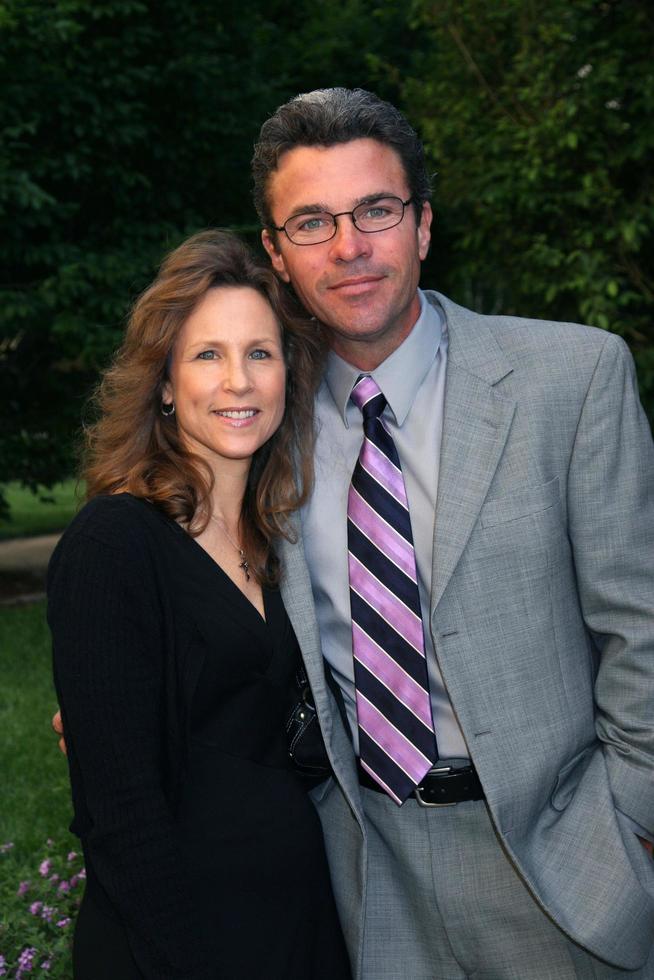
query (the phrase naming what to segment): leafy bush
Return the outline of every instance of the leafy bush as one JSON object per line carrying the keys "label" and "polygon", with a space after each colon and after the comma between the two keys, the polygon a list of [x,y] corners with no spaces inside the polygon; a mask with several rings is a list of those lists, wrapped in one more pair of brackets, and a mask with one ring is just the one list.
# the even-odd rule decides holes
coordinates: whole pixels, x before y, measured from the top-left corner
{"label": "leafy bush", "polygon": [[247,162],[256,131],[274,95],[269,68],[272,40],[264,6],[254,0],[216,4],[206,0],[183,6],[173,0],[52,0],[7,0],[0,4],[0,214],[4,230],[0,245],[0,382],[3,394],[0,416],[0,479],[19,479],[34,488],[70,476],[83,406],[96,378],[117,344],[129,304],[152,276],[165,251],[175,246],[185,235],[209,224],[242,226],[244,217],[252,222]]}
{"label": "leafy bush", "polygon": [[491,4],[483,0],[413,0],[401,6],[396,0],[298,0],[292,6],[283,0],[195,0],[191,5],[168,0],[4,0],[0,5],[0,212],[4,230],[0,245],[0,388],[0,480],[17,479],[34,489],[70,475],[84,402],[117,343],[130,303],[151,277],[163,254],[188,234],[208,225],[229,226],[258,241],[250,195],[249,158],[262,119],[295,92],[335,84],[372,88],[404,109],[423,134],[437,177],[435,241],[424,281],[477,309],[587,322],[622,333],[636,355],[644,401],[654,416],[654,184],[652,178],[654,71],[651,55],[652,11],[646,0],[553,0],[545,6],[522,0]]}
{"label": "leafy bush", "polygon": [[29,974],[46,975],[53,980],[69,980],[72,975],[71,957],[72,927],[81,899],[85,874],[81,856],[75,851],[66,852],[66,847],[49,839],[39,857],[35,859],[32,872],[27,878],[19,879],[24,870],[12,858],[16,852],[12,841],[0,846],[0,895],[4,918],[0,927],[0,976],[12,980],[19,980]]}
{"label": "leafy bush", "polygon": [[588,323],[624,335],[636,357],[643,400],[654,419],[654,185],[651,162],[654,155],[654,65],[650,43],[654,26],[651,5],[644,0],[580,0],[576,4],[555,0],[544,6],[521,0],[489,4],[474,0],[414,0],[411,9],[414,27],[424,39],[406,64],[402,90],[408,116],[421,128],[437,176],[436,187],[437,276],[448,292],[477,309]]}

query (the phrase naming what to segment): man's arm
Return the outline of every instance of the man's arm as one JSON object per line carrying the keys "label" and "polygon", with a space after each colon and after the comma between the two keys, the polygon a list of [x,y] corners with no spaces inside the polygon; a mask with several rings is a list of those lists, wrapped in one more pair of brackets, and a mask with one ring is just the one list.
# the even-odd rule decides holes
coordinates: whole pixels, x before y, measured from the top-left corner
{"label": "man's arm", "polygon": [[589,386],[580,419],[570,466],[568,485],[569,524],[583,615],[601,655],[595,690],[597,734],[603,744],[616,808],[654,836],[654,557],[654,450],[649,425],[638,400],[633,362],[624,341],[608,333]]}

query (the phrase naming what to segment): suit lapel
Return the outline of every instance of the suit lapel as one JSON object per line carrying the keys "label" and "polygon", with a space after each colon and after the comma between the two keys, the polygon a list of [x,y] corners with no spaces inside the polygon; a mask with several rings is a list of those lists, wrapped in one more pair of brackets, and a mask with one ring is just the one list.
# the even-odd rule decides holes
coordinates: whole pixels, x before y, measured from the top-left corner
{"label": "suit lapel", "polygon": [[462,554],[487,493],[504,448],[516,406],[493,387],[513,370],[488,329],[484,319],[436,294],[447,315],[449,344],[443,428],[434,534],[432,585],[432,613],[440,600]]}
{"label": "suit lapel", "polygon": [[[311,590],[309,574],[300,540],[294,546],[283,538],[279,549],[283,572],[281,592],[285,607],[299,643],[325,738],[331,736],[332,723],[328,708],[328,697],[318,630]],[[299,535],[299,521],[295,520],[295,530]]]}
{"label": "suit lapel", "polygon": [[283,601],[298,640],[314,698],[319,721],[334,771],[352,807],[361,820],[360,796],[352,746],[340,719],[340,715],[333,697],[326,684],[323,661],[308,568],[303,553],[300,522],[297,515],[294,522],[299,543],[293,545],[283,539],[279,547],[283,571],[281,590]]}

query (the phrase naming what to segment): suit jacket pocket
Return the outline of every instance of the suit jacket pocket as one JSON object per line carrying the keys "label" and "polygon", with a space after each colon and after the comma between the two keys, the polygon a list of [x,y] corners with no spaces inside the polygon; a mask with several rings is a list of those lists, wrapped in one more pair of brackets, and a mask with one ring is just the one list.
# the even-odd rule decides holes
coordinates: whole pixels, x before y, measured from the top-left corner
{"label": "suit jacket pocket", "polygon": [[550,798],[551,805],[558,811],[564,811],[569,804],[594,752],[600,750],[599,746],[595,743],[583,749],[562,767],[558,774],[556,782]]}
{"label": "suit jacket pocket", "polygon": [[616,816],[627,854],[630,860],[633,869],[640,882],[649,895],[654,899],[654,862],[638,839],[633,826],[626,816],[616,809]]}
{"label": "suit jacket pocket", "polygon": [[480,512],[480,522],[483,527],[490,527],[507,523],[537,514],[552,508],[560,501],[558,476],[541,486],[522,489],[487,502]]}

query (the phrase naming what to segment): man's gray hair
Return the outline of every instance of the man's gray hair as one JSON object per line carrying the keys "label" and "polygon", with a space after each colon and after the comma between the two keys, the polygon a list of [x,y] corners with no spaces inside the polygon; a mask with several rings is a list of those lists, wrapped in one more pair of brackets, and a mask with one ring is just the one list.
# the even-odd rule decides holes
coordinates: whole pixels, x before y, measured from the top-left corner
{"label": "man's gray hair", "polygon": [[418,220],[421,214],[423,202],[429,199],[431,192],[430,180],[426,169],[423,146],[417,134],[399,110],[367,90],[337,87],[315,90],[295,97],[280,107],[262,126],[252,160],[253,188],[254,203],[263,226],[269,228],[274,226],[268,198],[268,189],[271,176],[277,168],[282,154],[297,147],[306,146],[320,146],[327,147],[363,138],[372,138],[393,149],[401,160]]}

